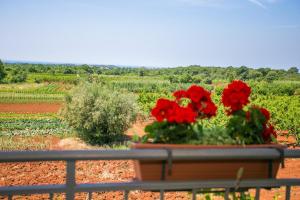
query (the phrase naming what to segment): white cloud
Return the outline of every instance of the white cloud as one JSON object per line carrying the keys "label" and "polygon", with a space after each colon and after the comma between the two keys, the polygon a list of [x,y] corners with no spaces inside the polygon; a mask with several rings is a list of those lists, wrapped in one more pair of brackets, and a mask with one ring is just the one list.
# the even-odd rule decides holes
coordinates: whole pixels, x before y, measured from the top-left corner
{"label": "white cloud", "polygon": [[279,2],[281,0],[247,0],[250,2],[264,9],[268,9],[267,8],[266,4],[274,4]]}
{"label": "white cloud", "polygon": [[266,6],[258,0],[247,0],[250,2],[264,9],[266,9]]}
{"label": "white cloud", "polygon": [[266,1],[268,3],[276,3],[280,0],[263,0]]}
{"label": "white cloud", "polygon": [[[234,2],[233,0],[229,1],[231,0],[175,0],[178,2],[183,3],[187,5],[196,6],[213,7],[221,7],[229,3],[233,4]],[[245,0],[255,5],[264,9],[268,9],[267,8],[268,5],[277,3],[282,0]]]}

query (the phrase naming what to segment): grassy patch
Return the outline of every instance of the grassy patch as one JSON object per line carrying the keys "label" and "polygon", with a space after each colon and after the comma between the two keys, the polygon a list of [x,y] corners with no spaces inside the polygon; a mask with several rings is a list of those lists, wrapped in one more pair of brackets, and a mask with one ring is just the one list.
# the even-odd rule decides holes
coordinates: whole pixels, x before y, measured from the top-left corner
{"label": "grassy patch", "polygon": [[4,136],[0,137],[0,150],[3,151],[22,150],[48,150],[51,144],[51,140],[47,139],[43,137],[40,137],[40,140],[38,141],[33,137],[17,137]]}

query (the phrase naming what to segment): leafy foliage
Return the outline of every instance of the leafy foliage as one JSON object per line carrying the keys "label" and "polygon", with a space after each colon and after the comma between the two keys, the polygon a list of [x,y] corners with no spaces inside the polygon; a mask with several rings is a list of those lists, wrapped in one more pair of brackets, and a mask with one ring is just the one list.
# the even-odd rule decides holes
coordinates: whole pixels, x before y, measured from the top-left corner
{"label": "leafy foliage", "polygon": [[51,102],[49,103],[61,102],[63,101],[64,95],[62,94],[38,94],[26,93],[0,92],[0,102],[3,103],[20,103],[39,102]]}
{"label": "leafy foliage", "polygon": [[62,115],[67,123],[76,130],[83,139],[92,144],[106,144],[123,140],[124,138],[123,132],[130,127],[131,123],[135,121],[138,111],[135,98],[134,96],[127,93],[116,92],[95,84],[84,84],[75,88],[72,92],[66,99],[66,106],[62,113]]}
{"label": "leafy foliage", "polygon": [[143,142],[147,142],[149,140],[154,143],[166,143],[173,144],[171,143],[178,144],[183,143],[188,143],[192,140],[196,140],[199,138],[198,135],[192,128],[189,124],[179,124],[169,123],[166,121],[162,122],[155,122],[150,126],[146,126],[145,130],[148,134],[143,137]]}
{"label": "leafy foliage", "polygon": [[[71,88],[82,80],[85,80],[103,85],[111,91],[129,92],[136,96],[138,105],[144,113],[148,114],[158,98],[170,98],[170,92],[181,89],[187,89],[192,83],[196,83],[211,91],[214,97],[214,102],[218,102],[224,86],[228,80],[241,79],[246,80],[252,89],[251,100],[257,105],[269,108],[272,114],[271,122],[277,129],[284,130],[289,130],[290,134],[300,135],[299,120],[299,115],[300,101],[299,96],[300,92],[300,76],[298,67],[292,67],[287,70],[278,70],[267,68],[252,69],[244,66],[238,67],[209,67],[194,65],[186,67],[166,68],[136,68],[120,67],[108,65],[84,65],[62,64],[42,64],[20,63],[4,63],[1,75],[11,74],[15,71],[27,73],[26,83],[6,84],[0,84],[0,102],[5,103],[50,102],[62,102],[64,94]],[[221,127],[228,123],[228,118],[223,112],[223,107],[220,103],[217,117],[202,122],[203,126],[211,128],[217,125]],[[10,113],[4,115],[11,116],[14,114]],[[7,77],[5,77],[6,83],[8,83]]]}
{"label": "leafy foliage", "polygon": [[21,69],[14,69],[10,71],[7,75],[5,79],[6,82],[11,83],[16,83],[25,82],[27,78],[27,72]]}
{"label": "leafy foliage", "polygon": [[45,116],[46,118],[42,117],[42,119],[39,115],[35,115],[34,119],[29,117],[31,116],[24,115],[26,114],[20,115],[20,114],[12,116],[8,114],[5,115],[1,113],[0,124],[0,136],[22,136],[45,135],[62,135],[67,134],[72,132],[72,129],[71,129],[64,123],[59,119],[55,118],[48,118],[51,116]]}
{"label": "leafy foliage", "polygon": [[5,78],[6,74],[4,70],[4,66],[1,60],[0,61],[0,84],[4,78]]}
{"label": "leafy foliage", "polygon": [[[42,81],[62,81],[73,82],[72,77],[76,79],[77,75],[84,76],[91,74],[112,75],[123,76],[127,75],[141,77],[151,77],[164,76],[170,83],[192,83],[209,82],[209,80],[223,80],[225,79],[231,81],[234,79],[249,80],[264,80],[269,82],[276,80],[300,80],[300,75],[297,67],[292,67],[288,70],[277,70],[269,68],[265,68],[253,69],[245,66],[235,67],[230,66],[226,68],[222,67],[210,67],[197,65],[193,65],[184,67],[168,68],[145,68],[119,67],[111,65],[94,65],[56,64],[43,64],[21,63],[6,63],[6,72],[16,69],[22,69],[31,74],[44,74],[44,77],[39,75],[33,79],[29,77],[30,80],[38,82]],[[53,77],[54,74],[60,76],[60,78]]]}

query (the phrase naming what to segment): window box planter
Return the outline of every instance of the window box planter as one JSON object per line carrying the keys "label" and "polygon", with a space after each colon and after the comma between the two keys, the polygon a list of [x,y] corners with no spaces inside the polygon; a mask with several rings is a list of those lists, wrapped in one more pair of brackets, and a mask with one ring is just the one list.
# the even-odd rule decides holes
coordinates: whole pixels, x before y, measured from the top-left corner
{"label": "window box planter", "polygon": [[[277,172],[279,168],[280,159],[271,161],[272,165],[272,172],[270,175],[270,160],[232,160],[204,160],[199,161],[195,160],[176,160],[172,161],[171,173],[168,173],[168,167],[163,167],[163,161],[134,161],[134,166],[137,180],[146,181],[155,181],[160,180],[177,181],[182,180],[186,181],[197,180],[210,180],[233,179],[237,179],[240,168],[244,168],[240,178],[243,179],[257,179],[276,178]],[[213,145],[185,145],[163,144],[144,144],[136,143],[132,145],[132,149],[170,149],[168,150],[177,149],[216,149],[222,151],[222,149],[235,148],[241,149],[262,148],[269,148],[284,149],[286,146],[273,144],[251,145],[244,146],[226,145],[221,146]]]}
{"label": "window box planter", "polygon": [[[218,108],[212,100],[210,91],[205,90],[203,87],[195,85],[190,86],[187,90],[178,90],[173,93],[173,99],[168,99],[162,98],[158,99],[155,106],[151,111],[151,115],[157,120],[145,127],[146,134],[140,140],[143,144],[138,143],[133,145],[132,148],[137,149],[166,149],[168,153],[168,159],[165,161],[135,161],[136,176],[138,180],[148,181],[161,180],[168,180],[172,181],[183,180],[207,180],[242,179],[260,179],[275,178],[281,161],[284,146],[275,144],[277,135],[274,127],[269,120],[271,115],[267,109],[254,105],[248,105],[250,101],[251,88],[245,83],[239,80],[234,80],[223,90],[221,101],[225,109],[226,114],[229,118],[224,128],[219,126],[219,124],[214,124],[215,127],[205,128],[202,121],[216,116]],[[220,154],[213,161],[212,157],[205,159],[193,160],[189,160],[182,158],[182,160],[172,160],[172,149],[179,149],[204,150],[213,149],[221,152],[232,148],[237,149],[266,148],[275,148],[279,151],[280,155],[274,159],[261,160],[266,157],[261,157],[254,155],[247,157],[240,157],[236,159],[232,156],[227,154],[227,156]],[[229,144],[247,144],[246,146],[238,145],[226,145]],[[199,145],[185,145],[190,143],[199,144]],[[220,144],[218,145],[201,145],[202,144]],[[175,143],[181,145],[171,145]]]}

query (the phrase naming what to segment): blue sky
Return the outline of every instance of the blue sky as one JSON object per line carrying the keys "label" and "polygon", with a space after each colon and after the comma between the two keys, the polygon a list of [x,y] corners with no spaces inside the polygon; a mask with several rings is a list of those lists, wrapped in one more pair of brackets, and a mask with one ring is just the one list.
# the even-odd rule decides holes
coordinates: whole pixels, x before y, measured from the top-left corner
{"label": "blue sky", "polygon": [[184,66],[194,64],[206,66],[233,66],[266,67],[286,69],[292,66],[300,67],[300,0],[294,0],[97,0],[0,0],[0,58],[6,60],[16,60],[100,64],[167,67]]}

